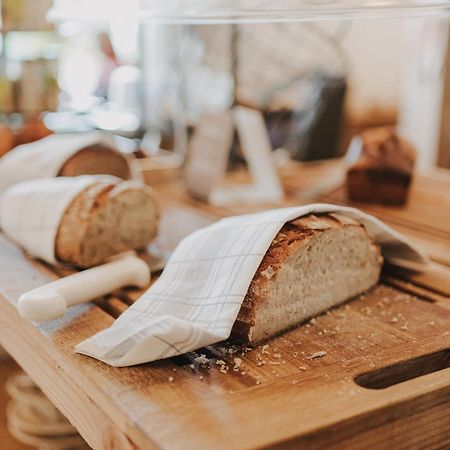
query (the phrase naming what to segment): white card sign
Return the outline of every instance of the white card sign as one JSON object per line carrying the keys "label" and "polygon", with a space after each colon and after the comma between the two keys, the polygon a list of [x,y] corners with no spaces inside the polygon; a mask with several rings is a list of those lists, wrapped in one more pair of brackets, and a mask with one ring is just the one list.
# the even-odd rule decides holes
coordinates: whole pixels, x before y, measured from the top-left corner
{"label": "white card sign", "polygon": [[[260,111],[236,105],[230,112],[207,116],[198,126],[190,142],[189,154],[185,170],[185,177],[187,188],[191,195],[216,205],[221,205],[233,203],[244,203],[279,202],[283,197],[283,190],[278,176],[264,119]],[[219,183],[225,174],[235,128],[240,142],[243,156],[246,161],[252,180],[252,184],[239,185],[220,187]]]}
{"label": "white card sign", "polygon": [[208,201],[218,183],[219,183],[226,170],[230,150],[234,133],[234,127],[231,115],[228,111],[220,114],[212,114],[205,116],[194,132],[189,145],[189,151],[184,172],[184,176],[188,192],[194,197],[206,201]]}

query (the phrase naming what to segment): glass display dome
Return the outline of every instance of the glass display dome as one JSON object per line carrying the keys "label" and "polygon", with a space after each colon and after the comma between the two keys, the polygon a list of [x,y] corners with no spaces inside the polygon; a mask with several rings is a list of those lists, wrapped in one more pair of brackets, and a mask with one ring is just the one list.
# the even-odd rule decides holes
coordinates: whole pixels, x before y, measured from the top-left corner
{"label": "glass display dome", "polygon": [[446,0],[369,0],[365,1],[361,0],[205,0],[140,0],[141,16],[143,20],[157,20],[162,22],[194,24],[205,24],[265,22],[280,22],[353,18],[366,18],[447,15],[450,10],[450,2]]}

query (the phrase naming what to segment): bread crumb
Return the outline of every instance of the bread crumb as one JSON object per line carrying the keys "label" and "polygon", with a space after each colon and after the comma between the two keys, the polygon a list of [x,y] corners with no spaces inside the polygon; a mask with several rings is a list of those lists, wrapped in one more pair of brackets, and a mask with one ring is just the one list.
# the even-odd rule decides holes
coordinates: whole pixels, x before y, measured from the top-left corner
{"label": "bread crumb", "polygon": [[304,366],[300,366],[299,369],[299,370],[304,371],[308,370],[306,369],[308,368]]}
{"label": "bread crumb", "polygon": [[194,370],[195,368],[194,364],[190,364],[190,366],[189,367]]}
{"label": "bread crumb", "polygon": [[391,320],[392,323],[396,323],[400,320],[396,317],[393,317]]}
{"label": "bread crumb", "polygon": [[327,355],[327,352],[322,350],[314,353],[306,358],[306,359],[310,359],[309,360],[323,357]]}
{"label": "bread crumb", "polygon": [[275,274],[275,271],[272,266],[269,265],[265,270],[261,272],[261,275],[267,279],[271,279]]}
{"label": "bread crumb", "polygon": [[361,309],[361,312],[365,313],[367,316],[371,316],[372,314],[372,309],[370,307],[366,306]]}
{"label": "bread crumb", "polygon": [[432,321],[428,323],[430,324],[428,325],[435,326],[435,321]]}
{"label": "bread crumb", "polygon": [[256,385],[260,385],[261,383],[261,381],[260,380],[256,380]]}
{"label": "bread crumb", "polygon": [[275,353],[271,356],[276,359],[279,359],[283,356],[279,353]]}
{"label": "bread crumb", "polygon": [[207,365],[209,363],[209,359],[203,354],[201,354],[201,355],[195,358],[194,360],[198,363],[202,365]]}
{"label": "bread crumb", "polygon": [[218,359],[220,360],[216,360],[215,364],[217,365],[224,366],[226,365],[225,361]]}
{"label": "bread crumb", "polygon": [[292,383],[294,385],[298,383],[298,380],[293,380]]}
{"label": "bread crumb", "polygon": [[316,318],[312,318],[310,321],[311,324],[314,325],[316,324]]}
{"label": "bread crumb", "polygon": [[171,384],[174,380],[174,377],[173,376],[169,376],[168,379],[168,380]]}
{"label": "bread crumb", "polygon": [[234,360],[234,365],[233,370],[236,372],[240,370],[242,363],[242,359],[237,357],[235,357]]}

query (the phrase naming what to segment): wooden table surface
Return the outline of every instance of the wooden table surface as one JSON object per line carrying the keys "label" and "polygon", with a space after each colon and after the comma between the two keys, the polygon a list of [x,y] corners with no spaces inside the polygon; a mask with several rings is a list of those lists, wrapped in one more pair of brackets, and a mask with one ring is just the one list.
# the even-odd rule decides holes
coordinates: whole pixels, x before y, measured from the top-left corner
{"label": "wooden table surface", "polygon": [[[114,368],[73,352],[76,344],[106,327],[141,294],[126,288],[92,304],[74,307],[61,319],[37,325],[23,320],[18,316],[14,304],[22,293],[62,274],[61,270],[30,259],[4,237],[0,235],[0,342],[73,424],[93,449],[166,449],[295,448],[302,444],[307,448],[418,448],[445,448],[450,446],[450,360],[447,350],[450,346],[449,322],[450,316],[450,236],[450,171],[436,170],[416,176],[407,208],[355,205],[377,216],[424,247],[436,263],[433,278],[385,273],[381,284],[367,294],[269,342],[267,347],[238,350],[230,344],[212,346],[189,355],[129,368]],[[160,241],[166,248],[173,248],[181,237],[219,217],[273,207],[323,201],[347,204],[344,191],[332,182],[343,171],[339,160],[312,164],[292,163],[281,170],[287,196],[282,205],[215,207],[198,202],[186,196],[181,181],[157,185],[164,209]],[[204,353],[211,362],[204,366],[195,358]],[[224,360],[229,369],[221,373],[219,360]],[[326,351],[326,357],[312,357],[317,351]],[[239,180],[242,175],[237,173],[232,179]]]}

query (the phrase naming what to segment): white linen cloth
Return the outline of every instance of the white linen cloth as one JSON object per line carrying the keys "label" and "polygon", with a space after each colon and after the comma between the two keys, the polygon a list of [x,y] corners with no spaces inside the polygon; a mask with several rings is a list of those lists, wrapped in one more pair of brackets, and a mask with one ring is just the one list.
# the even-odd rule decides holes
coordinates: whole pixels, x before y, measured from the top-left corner
{"label": "white linen cloth", "polygon": [[310,213],[338,212],[364,224],[368,231],[381,246],[384,257],[395,264],[422,269],[428,264],[428,257],[404,237],[377,219],[353,208],[324,204],[302,206],[271,210],[254,214],[226,218],[193,233],[180,242],[166,266],[160,278],[127,310],[109,327],[77,345],[76,351],[103,361],[114,366],[128,366],[178,355],[221,341],[229,337],[231,330],[251,281],[272,240],[286,222]]}
{"label": "white linen cloth", "polygon": [[0,159],[0,194],[5,191],[8,187],[20,182],[34,179],[43,178],[56,177],[64,164],[68,159],[80,150],[91,145],[104,145],[112,148],[116,147],[112,136],[102,132],[90,132],[84,133],[54,134],[34,142],[18,146],[9,152]]}
{"label": "white linen cloth", "polygon": [[63,177],[39,179],[19,183],[6,190],[0,197],[0,227],[5,233],[24,248],[31,254],[53,264],[57,263],[55,256],[55,241],[58,228],[63,214],[75,197],[89,186],[95,183],[106,182],[113,180],[118,181],[115,177],[103,175],[88,175],[76,177]]}

